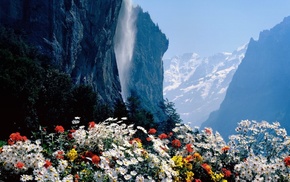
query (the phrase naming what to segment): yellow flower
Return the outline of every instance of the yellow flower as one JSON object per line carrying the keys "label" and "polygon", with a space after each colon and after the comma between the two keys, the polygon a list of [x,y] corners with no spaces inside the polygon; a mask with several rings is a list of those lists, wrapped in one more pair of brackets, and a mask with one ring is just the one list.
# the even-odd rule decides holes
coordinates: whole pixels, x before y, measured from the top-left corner
{"label": "yellow flower", "polygon": [[224,176],[222,173],[211,173],[211,177],[214,182],[218,182],[221,181]]}
{"label": "yellow flower", "polygon": [[192,171],[186,171],[186,181],[192,181],[194,174]]}
{"label": "yellow flower", "polygon": [[185,163],[185,165],[188,170],[192,170],[193,167],[191,163]]}
{"label": "yellow flower", "polygon": [[176,167],[182,167],[183,165],[183,157],[179,155],[177,156],[173,156],[172,159],[174,162]]}
{"label": "yellow flower", "polygon": [[70,161],[74,161],[78,156],[77,152],[74,148],[72,149],[67,153],[67,157],[68,157]]}

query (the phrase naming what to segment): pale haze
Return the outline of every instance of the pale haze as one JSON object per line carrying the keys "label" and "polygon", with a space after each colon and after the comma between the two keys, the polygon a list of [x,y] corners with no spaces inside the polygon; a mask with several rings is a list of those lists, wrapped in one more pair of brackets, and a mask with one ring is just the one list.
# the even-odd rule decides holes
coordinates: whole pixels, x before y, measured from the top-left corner
{"label": "pale haze", "polygon": [[236,1],[230,0],[147,0],[133,0],[133,3],[139,5],[144,11],[149,13],[152,19],[166,35],[169,40],[169,47],[163,58],[170,58],[176,55],[195,52],[201,56],[209,56],[219,52],[231,52],[247,42],[252,38],[257,40],[261,31],[271,28],[282,21],[283,18],[290,15],[290,0],[240,0]]}

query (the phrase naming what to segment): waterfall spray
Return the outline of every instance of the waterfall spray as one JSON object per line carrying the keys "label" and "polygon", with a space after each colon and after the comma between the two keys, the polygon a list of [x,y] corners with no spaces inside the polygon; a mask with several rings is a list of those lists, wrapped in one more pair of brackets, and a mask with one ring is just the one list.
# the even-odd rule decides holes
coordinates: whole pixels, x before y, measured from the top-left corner
{"label": "waterfall spray", "polygon": [[136,16],[134,13],[134,8],[132,4],[132,0],[123,0],[122,6],[120,12],[116,29],[115,38],[114,36],[115,41],[115,45],[114,49],[116,57],[119,76],[122,92],[122,97],[124,101],[126,100],[129,95],[128,86],[129,81],[131,64],[133,54],[136,32],[136,28],[135,24]]}

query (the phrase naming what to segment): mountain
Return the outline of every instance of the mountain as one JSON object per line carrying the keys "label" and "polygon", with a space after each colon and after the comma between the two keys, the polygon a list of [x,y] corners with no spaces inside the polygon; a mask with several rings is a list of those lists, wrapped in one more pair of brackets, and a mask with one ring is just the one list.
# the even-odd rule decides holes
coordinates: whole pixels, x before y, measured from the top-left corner
{"label": "mountain", "polygon": [[[118,68],[115,50],[117,25],[120,20],[120,15],[125,8],[127,0],[85,0],[53,1],[39,0],[35,1],[25,0],[0,0],[0,26],[12,28],[16,32],[20,32],[28,43],[34,47],[42,54],[48,57],[49,64],[71,77],[74,85],[88,85],[92,87],[97,96],[98,103],[104,104],[112,109],[117,101],[121,100],[125,102],[122,97],[122,92],[125,88],[121,88],[120,79],[120,71]],[[130,69],[126,74],[130,78],[127,85],[131,95],[138,96],[142,107],[152,113],[157,121],[160,122],[164,120],[164,114],[160,107],[160,102],[163,102],[162,84],[163,80],[163,72],[162,57],[168,47],[168,41],[166,37],[155,23],[151,19],[148,13],[144,12],[140,7],[134,7],[134,11],[133,15],[136,19],[136,40],[134,46],[132,61],[131,65],[127,64]]]}
{"label": "mountain", "polygon": [[290,63],[290,17],[286,17],[283,21],[272,28],[261,32],[257,41],[251,39],[249,43],[245,57],[239,66],[228,88],[225,98],[221,104],[220,108],[216,111],[211,113],[209,118],[204,122],[202,126],[212,127],[214,130],[218,130],[225,138],[234,132],[238,122],[245,119],[260,121],[265,120],[269,122],[273,122],[278,121],[285,129],[289,131],[290,127],[289,123],[290,119]]}
{"label": "mountain", "polygon": [[219,53],[209,57],[201,57],[195,53],[188,53],[180,56],[176,56],[169,60],[164,60],[164,96],[174,103],[177,110],[184,123],[191,122],[191,126],[200,126],[201,123],[206,120],[211,112],[218,109],[220,104],[224,98],[228,86],[238,66],[244,57],[244,54],[247,48],[247,44],[230,53]]}

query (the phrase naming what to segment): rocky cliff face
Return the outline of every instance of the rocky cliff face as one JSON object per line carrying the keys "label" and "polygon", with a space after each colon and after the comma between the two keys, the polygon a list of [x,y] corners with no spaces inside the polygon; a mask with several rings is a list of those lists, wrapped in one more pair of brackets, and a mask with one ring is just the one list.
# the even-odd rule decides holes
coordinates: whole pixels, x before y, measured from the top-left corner
{"label": "rocky cliff face", "polygon": [[260,121],[265,120],[269,122],[279,121],[282,127],[289,131],[290,129],[289,123],[290,117],[290,87],[289,83],[290,79],[290,41],[290,17],[286,17],[282,22],[271,29],[261,32],[258,41],[251,39],[245,57],[239,66],[228,88],[226,96],[219,109],[211,114],[207,121],[204,122],[203,126],[211,127],[219,132],[225,137],[233,133],[237,123],[245,119]]}
{"label": "rocky cliff face", "polygon": [[[51,57],[53,65],[59,69],[71,75],[75,84],[86,84],[91,85],[98,95],[100,101],[111,106],[112,106],[117,99],[122,100],[120,83],[114,48],[114,39],[120,10],[122,4],[122,0],[17,0],[0,0],[0,25],[9,26],[19,31],[23,31],[30,43],[38,48],[40,52]],[[160,30],[152,21],[148,13],[144,13],[140,7],[135,8],[137,16],[136,24],[137,32],[130,75],[129,89],[131,93],[135,93],[139,97],[143,107],[156,116],[157,121],[161,121],[163,111],[160,110],[159,105],[163,100],[162,88],[163,76],[162,57],[168,47],[168,41],[165,36]]]}
{"label": "rocky cliff face", "polygon": [[71,75],[76,84],[84,83],[91,85],[98,94],[99,98],[102,102],[111,103],[117,99],[121,99],[120,91],[120,87],[113,45],[114,36],[119,12],[121,6],[122,0],[46,0],[0,0],[0,21],[2,25],[9,26],[24,32],[29,40],[33,45],[38,47],[41,52],[48,55],[52,58],[53,65],[65,72]]}
{"label": "rocky cliff face", "polygon": [[134,97],[134,94],[141,99],[143,108],[149,111],[154,115],[157,122],[163,121],[164,117],[165,117],[163,112],[160,108],[160,104],[163,103],[163,65],[162,58],[168,47],[169,42],[165,35],[161,31],[157,25],[152,21],[149,14],[143,11],[140,7],[136,7],[136,11],[137,17],[136,24],[137,32],[135,42],[134,53],[133,51],[132,69],[130,78],[129,89],[128,89]]}

